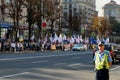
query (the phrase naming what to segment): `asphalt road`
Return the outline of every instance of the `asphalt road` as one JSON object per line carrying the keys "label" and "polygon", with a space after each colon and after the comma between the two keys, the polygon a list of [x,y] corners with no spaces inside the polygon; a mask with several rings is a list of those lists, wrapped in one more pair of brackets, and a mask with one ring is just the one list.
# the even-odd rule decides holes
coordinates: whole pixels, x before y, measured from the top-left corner
{"label": "asphalt road", "polygon": [[[89,51],[55,51],[37,52],[30,52],[20,53],[16,53],[0,54],[0,80],[95,80],[95,77],[94,64],[92,61],[92,51],[88,50]],[[110,80],[119,80],[120,78],[120,63],[115,63],[117,64],[112,65],[110,69]]]}

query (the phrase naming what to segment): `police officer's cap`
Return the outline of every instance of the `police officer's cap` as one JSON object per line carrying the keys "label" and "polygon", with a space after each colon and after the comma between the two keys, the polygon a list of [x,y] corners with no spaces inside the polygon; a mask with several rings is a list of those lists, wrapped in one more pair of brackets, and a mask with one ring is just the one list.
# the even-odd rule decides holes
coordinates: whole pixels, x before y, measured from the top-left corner
{"label": "police officer's cap", "polygon": [[104,46],[104,44],[105,43],[102,42],[98,43],[98,46]]}

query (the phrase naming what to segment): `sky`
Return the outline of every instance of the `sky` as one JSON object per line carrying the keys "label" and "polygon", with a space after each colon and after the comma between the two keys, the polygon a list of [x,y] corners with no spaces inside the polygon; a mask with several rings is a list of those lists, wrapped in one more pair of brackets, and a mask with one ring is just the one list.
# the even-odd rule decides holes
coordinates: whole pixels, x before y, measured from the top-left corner
{"label": "sky", "polygon": [[[100,16],[103,16],[103,12],[102,7],[106,4],[110,2],[112,0],[96,0],[96,9],[98,12],[99,17]],[[120,5],[120,0],[114,0],[116,3]]]}

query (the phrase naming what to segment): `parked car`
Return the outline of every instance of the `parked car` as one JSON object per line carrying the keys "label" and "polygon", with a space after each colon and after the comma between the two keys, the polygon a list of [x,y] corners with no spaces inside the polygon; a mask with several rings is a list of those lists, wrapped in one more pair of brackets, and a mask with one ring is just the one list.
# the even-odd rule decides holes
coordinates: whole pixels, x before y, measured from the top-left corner
{"label": "parked car", "polygon": [[120,63],[120,48],[115,50],[114,51],[114,55],[113,60],[114,62],[112,63],[116,63],[117,59]]}
{"label": "parked car", "polygon": [[72,49],[74,51],[87,50],[87,45],[83,44],[73,44]]}

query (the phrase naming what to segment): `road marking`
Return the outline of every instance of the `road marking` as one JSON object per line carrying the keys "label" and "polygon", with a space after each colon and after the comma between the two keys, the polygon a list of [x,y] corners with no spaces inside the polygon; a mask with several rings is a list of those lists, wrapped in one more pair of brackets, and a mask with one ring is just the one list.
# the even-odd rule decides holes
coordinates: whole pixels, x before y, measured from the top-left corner
{"label": "road marking", "polygon": [[22,73],[15,74],[11,75],[8,75],[0,77],[0,79],[5,78],[7,78],[17,76],[27,74],[30,72],[24,72]]}
{"label": "road marking", "polygon": [[77,59],[82,57],[72,57],[72,59]]}
{"label": "road marking", "polygon": [[15,58],[11,58],[1,59],[0,60],[1,61],[14,60],[27,59],[39,58],[52,57],[65,56],[76,55],[80,54],[78,55],[85,55],[89,53],[75,53],[73,54],[59,54],[53,55],[41,56],[28,57]]}
{"label": "road marking", "polygon": [[31,63],[39,63],[44,62],[48,62],[48,60],[43,60],[45,61],[35,61]]}
{"label": "road marking", "polygon": [[118,66],[109,70],[113,71],[111,70],[115,70],[119,68],[120,68],[120,66]]}
{"label": "road marking", "polygon": [[80,66],[82,64],[78,63],[74,63],[76,64],[67,65],[70,67],[71,65],[71,67],[74,66]]}

